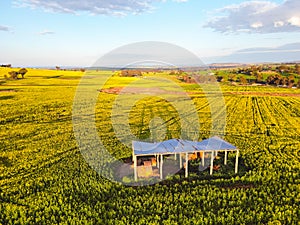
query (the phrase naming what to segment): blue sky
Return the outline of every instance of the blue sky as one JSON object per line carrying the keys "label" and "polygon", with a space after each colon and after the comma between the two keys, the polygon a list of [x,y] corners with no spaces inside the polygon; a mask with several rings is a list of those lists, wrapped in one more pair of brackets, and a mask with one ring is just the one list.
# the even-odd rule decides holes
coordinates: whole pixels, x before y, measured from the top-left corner
{"label": "blue sky", "polygon": [[249,1],[233,0],[215,0],[211,1],[197,0],[133,0],[129,1],[115,0],[63,0],[0,0],[0,64],[10,63],[14,66],[90,66],[102,55],[120,46],[141,41],[162,41],[178,45],[191,51],[200,57],[205,63],[222,62],[259,62],[300,60],[300,0]]}

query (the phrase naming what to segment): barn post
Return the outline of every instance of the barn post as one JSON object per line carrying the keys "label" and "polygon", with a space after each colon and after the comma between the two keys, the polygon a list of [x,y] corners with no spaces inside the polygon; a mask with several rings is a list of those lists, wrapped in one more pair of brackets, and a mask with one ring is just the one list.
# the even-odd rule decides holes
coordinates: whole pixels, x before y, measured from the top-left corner
{"label": "barn post", "polygon": [[137,157],[135,154],[134,159],[134,178],[136,182],[138,178],[137,169]]}
{"label": "barn post", "polygon": [[180,162],[180,170],[183,166],[182,163],[183,165],[182,160],[182,156],[180,152],[179,156]]}
{"label": "barn post", "polygon": [[211,157],[210,170],[210,175],[212,175],[213,171],[213,165],[214,155],[214,151],[211,151]]}
{"label": "barn post", "polygon": [[185,177],[188,177],[188,153],[186,153],[186,157],[185,164],[186,162],[185,167]]}
{"label": "barn post", "polygon": [[161,153],[160,158],[160,179],[163,179],[163,156]]}
{"label": "barn post", "polygon": [[225,151],[224,164],[225,165],[227,165],[227,155],[228,153],[226,149]]}
{"label": "barn post", "polygon": [[236,152],[236,156],[235,169],[235,173],[239,172],[238,171],[238,161],[239,153],[239,149],[237,149]]}
{"label": "barn post", "polygon": [[205,152],[203,150],[201,159],[202,163],[203,168],[205,165],[205,157],[204,159]]}

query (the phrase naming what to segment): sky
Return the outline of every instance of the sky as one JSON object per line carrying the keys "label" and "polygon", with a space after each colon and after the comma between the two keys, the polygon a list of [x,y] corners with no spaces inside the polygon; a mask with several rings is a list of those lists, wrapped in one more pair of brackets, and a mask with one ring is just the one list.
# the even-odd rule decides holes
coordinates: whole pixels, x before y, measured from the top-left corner
{"label": "sky", "polygon": [[171,43],[182,47],[196,54],[205,63],[248,63],[271,62],[287,62],[300,60],[300,0],[271,0],[267,1],[217,0],[208,1],[200,0],[104,0],[0,0],[0,65],[9,63],[15,66],[48,67],[61,66],[76,66],[81,67],[90,66],[103,55],[119,47],[136,42],[149,41],[157,41]]}

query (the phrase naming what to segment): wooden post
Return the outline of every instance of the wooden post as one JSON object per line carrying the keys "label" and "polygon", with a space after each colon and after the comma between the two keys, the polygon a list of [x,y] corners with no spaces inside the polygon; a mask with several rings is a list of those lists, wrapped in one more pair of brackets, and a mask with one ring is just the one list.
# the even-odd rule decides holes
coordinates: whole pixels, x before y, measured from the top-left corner
{"label": "wooden post", "polygon": [[137,156],[134,156],[134,178],[136,182],[138,178],[137,169]]}
{"label": "wooden post", "polygon": [[205,165],[205,159],[204,155],[205,157],[205,152],[203,150],[202,154],[202,158],[201,159],[203,168]]}
{"label": "wooden post", "polygon": [[183,166],[182,163],[183,165],[182,160],[182,156],[180,152],[179,156],[180,162],[180,170]]}
{"label": "wooden post", "polygon": [[163,179],[163,155],[159,155],[161,156],[160,159],[160,179]]}
{"label": "wooden post", "polygon": [[177,158],[177,153],[175,153],[174,159],[176,162]]}
{"label": "wooden post", "polygon": [[235,169],[235,173],[239,172],[238,171],[238,159],[239,155],[239,151],[237,148],[236,152],[236,156]]}
{"label": "wooden post", "polygon": [[214,157],[214,153],[215,152],[211,151],[211,157],[210,170],[210,175],[212,175],[213,171],[213,163]]}
{"label": "wooden post", "polygon": [[158,170],[160,167],[159,155],[156,155],[156,159],[157,163],[156,161],[157,165]]}
{"label": "wooden post", "polygon": [[188,153],[186,153],[186,157],[185,164],[186,162],[185,173],[185,177],[188,177]]}
{"label": "wooden post", "polygon": [[224,163],[224,165],[227,165],[227,153],[228,155],[227,150],[225,150]]}

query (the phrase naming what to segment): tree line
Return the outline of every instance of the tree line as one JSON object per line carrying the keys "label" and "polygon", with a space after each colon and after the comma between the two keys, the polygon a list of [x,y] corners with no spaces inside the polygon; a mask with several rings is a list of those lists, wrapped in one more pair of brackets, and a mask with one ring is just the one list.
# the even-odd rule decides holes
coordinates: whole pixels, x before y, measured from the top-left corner
{"label": "tree line", "polygon": [[[275,86],[296,87],[300,88],[300,78],[297,82],[297,76],[299,79],[300,71],[300,65],[298,64],[292,66],[283,64],[278,66],[263,65],[259,66],[252,66],[244,68],[237,68],[230,71],[215,71],[216,76],[218,81],[221,82],[228,81],[232,83],[234,82],[238,82],[245,85],[254,83],[261,84],[265,84]],[[266,75],[267,73],[271,73],[267,76]]]}

